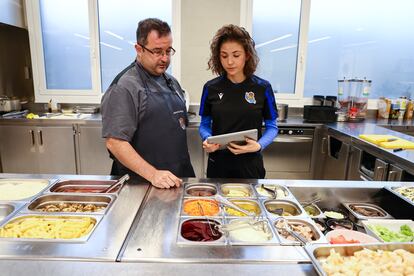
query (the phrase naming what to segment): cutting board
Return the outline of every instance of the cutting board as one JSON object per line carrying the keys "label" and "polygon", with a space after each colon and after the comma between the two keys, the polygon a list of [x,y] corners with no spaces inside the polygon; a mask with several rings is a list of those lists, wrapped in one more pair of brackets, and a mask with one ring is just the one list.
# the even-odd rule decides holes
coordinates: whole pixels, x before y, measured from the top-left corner
{"label": "cutting board", "polygon": [[366,134],[362,134],[358,136],[362,139],[387,149],[395,149],[399,148],[406,149],[414,149],[414,142],[411,142],[407,140],[390,135],[384,135]]}

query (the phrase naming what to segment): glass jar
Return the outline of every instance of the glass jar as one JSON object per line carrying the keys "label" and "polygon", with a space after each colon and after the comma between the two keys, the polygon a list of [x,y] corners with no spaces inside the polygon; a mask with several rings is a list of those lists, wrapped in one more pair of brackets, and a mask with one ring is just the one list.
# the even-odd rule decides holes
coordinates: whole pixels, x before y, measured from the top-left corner
{"label": "glass jar", "polygon": [[367,111],[368,97],[370,92],[371,82],[370,80],[352,79],[350,86],[350,105],[348,114],[350,121],[361,121],[365,119]]}
{"label": "glass jar", "polygon": [[344,78],[343,80],[338,80],[338,98],[339,108],[337,113],[338,115],[338,120],[342,121],[346,121],[348,118],[348,112],[350,100],[349,98],[350,86],[350,81]]}

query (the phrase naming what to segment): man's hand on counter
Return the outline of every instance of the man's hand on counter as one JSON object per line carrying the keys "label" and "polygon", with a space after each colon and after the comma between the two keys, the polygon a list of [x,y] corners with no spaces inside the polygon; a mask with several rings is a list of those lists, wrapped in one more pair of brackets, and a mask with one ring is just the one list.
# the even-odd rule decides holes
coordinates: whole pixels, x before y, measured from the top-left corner
{"label": "man's hand on counter", "polygon": [[182,183],[182,179],[181,179],[177,177],[169,171],[165,170],[156,170],[152,177],[151,177],[150,181],[152,185],[158,188],[166,188],[166,189],[174,187],[179,187]]}

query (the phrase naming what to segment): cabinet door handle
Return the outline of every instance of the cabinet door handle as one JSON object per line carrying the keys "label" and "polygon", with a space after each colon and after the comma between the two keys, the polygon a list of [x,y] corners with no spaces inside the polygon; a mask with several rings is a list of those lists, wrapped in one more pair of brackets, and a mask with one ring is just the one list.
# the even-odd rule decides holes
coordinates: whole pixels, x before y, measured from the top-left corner
{"label": "cabinet door handle", "polygon": [[43,146],[43,139],[42,130],[40,130],[38,131],[40,140],[40,145]]}
{"label": "cabinet door handle", "polygon": [[362,175],[360,175],[360,179],[364,181],[372,181],[366,177]]}
{"label": "cabinet door handle", "polygon": [[32,130],[29,131],[31,135],[31,138],[32,146],[35,146],[35,140],[34,131]]}
{"label": "cabinet door handle", "polygon": [[324,137],[322,138],[321,153],[323,154],[327,153],[325,151],[325,147],[327,139],[328,138]]}
{"label": "cabinet door handle", "polygon": [[396,181],[397,176],[397,172],[395,171],[389,171],[388,180],[389,181]]}
{"label": "cabinet door handle", "polygon": [[313,138],[311,137],[293,137],[279,136],[275,138],[273,142],[290,143],[303,143],[312,142],[313,140]]}
{"label": "cabinet door handle", "polygon": [[385,168],[381,166],[377,166],[376,169],[377,172],[378,170],[378,175],[376,176],[374,180],[379,181],[383,181],[384,171],[385,173]]}

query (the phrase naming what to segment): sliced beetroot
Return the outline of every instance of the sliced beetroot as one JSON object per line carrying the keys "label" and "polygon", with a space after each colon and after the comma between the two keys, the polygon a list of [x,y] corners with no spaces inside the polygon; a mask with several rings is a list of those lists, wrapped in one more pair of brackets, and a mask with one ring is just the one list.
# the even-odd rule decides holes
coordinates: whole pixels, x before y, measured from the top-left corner
{"label": "sliced beetroot", "polygon": [[[218,223],[214,221],[210,220],[198,219],[193,220],[189,220],[184,222],[181,227],[181,233],[182,237],[188,240],[192,241],[205,242],[214,241],[220,239],[222,235],[219,231],[214,228]],[[213,234],[212,232],[213,229]]]}

